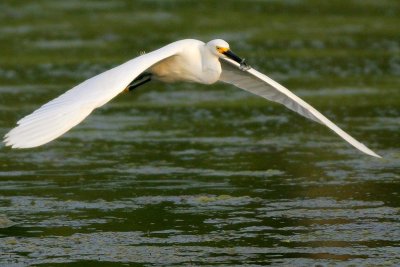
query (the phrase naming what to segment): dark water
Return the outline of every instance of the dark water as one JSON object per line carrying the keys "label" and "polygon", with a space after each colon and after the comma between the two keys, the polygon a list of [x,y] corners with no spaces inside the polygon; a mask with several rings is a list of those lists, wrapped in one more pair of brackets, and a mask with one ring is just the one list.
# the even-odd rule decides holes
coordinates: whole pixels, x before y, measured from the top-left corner
{"label": "dark water", "polygon": [[255,67],[283,83],[384,158],[380,160],[361,154],[328,130],[281,107],[226,85],[205,86],[192,84],[163,85],[155,83],[147,85],[132,94],[121,95],[93,114],[83,123],[61,138],[43,147],[26,150],[0,149],[0,266],[44,265],[105,266],[129,265],[146,266],[196,266],[200,265],[241,266],[395,266],[400,264],[400,133],[400,38],[398,32],[400,5],[397,1],[314,1],[222,2],[139,1],[133,4],[129,1],[70,1],[66,2],[44,1],[31,2],[3,1],[0,5],[0,93],[0,135],[4,134],[23,116],[84,79],[138,55],[139,51],[148,51],[178,39],[190,37],[206,40],[219,36],[229,41],[233,50],[247,59]]}

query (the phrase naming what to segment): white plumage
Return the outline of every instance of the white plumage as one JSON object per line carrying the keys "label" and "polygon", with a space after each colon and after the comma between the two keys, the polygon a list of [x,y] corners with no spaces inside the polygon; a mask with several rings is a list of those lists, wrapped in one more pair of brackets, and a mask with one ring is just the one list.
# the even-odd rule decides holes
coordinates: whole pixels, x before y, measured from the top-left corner
{"label": "white plumage", "polygon": [[325,125],[356,148],[369,155],[376,157],[381,157],[349,135],[311,106],[281,85],[265,75],[246,65],[244,61],[230,51],[228,43],[219,39],[204,43],[198,40],[188,39],[175,42],[152,52],[145,54],[87,80],[71,89],[65,93],[42,106],[31,114],[23,118],[17,122],[18,126],[7,133],[4,139],[5,144],[14,148],[27,148],[39,146],[49,142],[60,136],[79,123],[85,118],[96,108],[102,106],[124,90],[144,73],[154,79],[166,82],[185,81],[211,84],[220,81],[231,84],[267,99],[281,104],[305,117]]}

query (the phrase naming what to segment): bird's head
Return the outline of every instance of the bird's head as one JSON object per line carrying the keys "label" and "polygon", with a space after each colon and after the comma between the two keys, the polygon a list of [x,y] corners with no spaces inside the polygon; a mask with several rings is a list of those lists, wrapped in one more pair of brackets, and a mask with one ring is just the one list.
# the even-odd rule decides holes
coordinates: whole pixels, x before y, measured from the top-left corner
{"label": "bird's head", "polygon": [[221,39],[216,39],[211,41],[206,44],[211,53],[219,57],[224,58],[228,58],[233,60],[240,64],[241,69],[249,69],[250,67],[245,63],[245,59],[242,59],[231,51],[228,43],[225,41]]}

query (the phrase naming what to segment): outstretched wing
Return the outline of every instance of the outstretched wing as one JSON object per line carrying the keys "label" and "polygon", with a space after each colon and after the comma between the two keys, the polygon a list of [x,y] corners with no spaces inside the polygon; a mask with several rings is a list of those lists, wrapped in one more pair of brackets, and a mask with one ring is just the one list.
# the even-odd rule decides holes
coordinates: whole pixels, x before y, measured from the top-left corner
{"label": "outstretched wing", "polygon": [[245,70],[241,70],[239,64],[229,59],[221,59],[222,71],[220,79],[223,82],[228,83],[267,99],[281,104],[305,117],[325,125],[332,130],[349,143],[361,151],[369,155],[380,158],[381,157],[352,137],[341,129],[310,105],[301,99],[286,88],[265,75],[252,68]]}
{"label": "outstretched wing", "polygon": [[129,84],[133,80],[143,72],[158,62],[162,60],[177,54],[180,50],[180,43],[173,43],[147,54],[142,55],[114,68],[104,72],[81,83],[53,100],[42,106],[31,114],[23,118],[17,122],[18,126],[5,135],[4,140],[5,144],[14,148],[27,148],[39,146],[49,142],[60,136],[79,123],[84,119],[95,109],[105,104],[124,90]]}

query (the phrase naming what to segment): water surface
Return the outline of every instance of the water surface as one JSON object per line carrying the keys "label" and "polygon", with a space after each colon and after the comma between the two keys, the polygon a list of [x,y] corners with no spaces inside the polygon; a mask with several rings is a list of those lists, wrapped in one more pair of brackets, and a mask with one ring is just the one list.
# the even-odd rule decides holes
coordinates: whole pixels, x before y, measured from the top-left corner
{"label": "water surface", "polygon": [[133,264],[140,266],[180,266],[184,265],[259,266],[268,264],[278,266],[394,266],[400,262],[400,154],[398,149],[400,121],[400,41],[398,32],[400,5],[395,1],[271,1],[263,2],[235,1],[226,6],[223,2],[138,1],[133,4],[129,1],[79,1],[57,2],[45,0],[34,2],[3,1],[0,5],[0,48],[2,52],[0,64],[0,135],[4,134],[23,116],[81,81],[138,55],[140,51],[149,51],[175,40],[189,37],[206,40],[217,37],[228,39],[234,51],[248,60],[251,65],[284,84],[384,158],[380,160],[361,154],[327,129],[285,109],[232,87],[220,84],[212,86],[189,84],[166,85],[155,83],[149,84],[132,93],[119,96],[64,136],[43,147],[26,150],[0,149],[0,265],[11,266],[35,265],[114,266]]}

